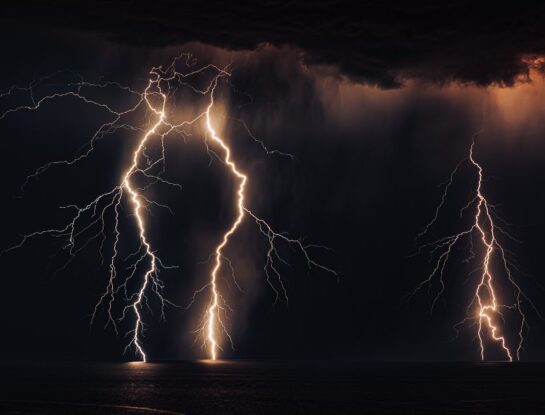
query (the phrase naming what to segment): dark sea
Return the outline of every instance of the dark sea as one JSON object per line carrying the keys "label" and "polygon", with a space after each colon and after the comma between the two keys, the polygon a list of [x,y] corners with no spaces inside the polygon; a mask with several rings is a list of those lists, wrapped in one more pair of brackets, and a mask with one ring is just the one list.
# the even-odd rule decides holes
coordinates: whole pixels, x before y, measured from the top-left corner
{"label": "dark sea", "polygon": [[134,363],[49,363],[32,364],[4,363],[0,365],[0,415],[29,414],[168,414],[172,415],[183,414],[387,414],[545,414],[545,363],[484,363],[480,364],[452,363],[404,363],[235,361],[212,363],[186,362]]}

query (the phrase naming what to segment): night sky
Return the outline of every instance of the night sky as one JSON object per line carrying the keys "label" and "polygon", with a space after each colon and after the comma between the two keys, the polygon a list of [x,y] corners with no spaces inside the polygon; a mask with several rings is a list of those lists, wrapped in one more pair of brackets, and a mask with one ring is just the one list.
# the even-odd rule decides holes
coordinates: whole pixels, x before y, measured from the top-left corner
{"label": "night sky", "polygon": [[[319,262],[338,271],[339,279],[319,270],[308,271],[301,256],[283,247],[292,267],[281,268],[290,302],[277,301],[263,274],[265,241],[248,220],[227,248],[244,292],[226,291],[233,311],[229,325],[235,348],[225,347],[223,358],[355,358],[369,360],[479,360],[474,327],[461,328],[458,336],[452,325],[462,319],[474,282],[473,265],[464,263],[468,246],[459,247],[445,273],[447,289],[431,315],[429,310],[438,286],[423,290],[409,300],[407,295],[433,269],[425,252],[417,256],[416,236],[432,217],[441,197],[441,185],[468,151],[474,134],[483,130],[476,140],[475,155],[485,170],[484,192],[506,223],[501,223],[516,240],[501,239],[518,264],[515,277],[536,307],[523,304],[530,325],[522,360],[544,360],[545,330],[545,293],[542,264],[545,229],[545,60],[545,7],[475,5],[471,1],[371,2],[321,1],[241,2],[226,8],[222,2],[98,2],[91,9],[86,2],[8,2],[2,6],[0,91],[7,91],[13,85],[25,86],[43,76],[65,69],[34,92],[39,98],[75,80],[74,72],[93,82],[114,81],[141,90],[152,66],[167,65],[182,52],[193,53],[199,64],[233,65],[230,84],[222,84],[218,121],[240,167],[249,174],[248,206],[278,229],[333,250],[313,252]],[[132,360],[133,354],[122,355],[131,316],[119,335],[105,325],[103,312],[90,329],[90,314],[107,281],[107,264],[101,264],[97,241],[89,244],[65,269],[59,270],[69,258],[54,238],[40,238],[0,257],[2,290],[0,313],[2,358]],[[61,225],[67,218],[60,205],[83,204],[116,183],[134,147],[135,133],[124,131],[102,140],[93,155],[78,166],[52,168],[27,184],[23,198],[20,191],[26,177],[46,162],[72,157],[108,115],[71,98],[61,98],[34,111],[13,113],[0,120],[3,188],[0,249],[19,243],[21,234]],[[232,220],[236,186],[223,165],[209,158],[198,131],[183,141],[178,137],[168,141],[165,177],[183,185],[182,192],[159,186],[153,196],[172,207],[174,215],[159,209],[147,217],[150,236],[165,262],[181,268],[162,273],[166,296],[177,305],[187,305],[193,291],[205,284],[210,265],[203,264]],[[152,359],[188,359],[205,357],[193,333],[207,300],[206,294],[190,309],[167,307],[166,322],[161,322],[153,299],[150,304],[155,313],[145,312],[146,328],[144,343]],[[428,241],[460,230],[459,211],[475,186],[475,174],[463,168]],[[121,109],[132,97],[114,88],[104,88],[95,96]],[[294,159],[264,154],[237,120],[244,120],[253,134],[271,148],[295,155]],[[23,93],[0,97],[0,112],[29,102]],[[135,247],[130,212],[126,212],[127,252]],[[507,322],[504,332],[511,340],[516,329]],[[200,104],[181,97],[180,108]],[[490,359],[502,357],[491,349]]]}

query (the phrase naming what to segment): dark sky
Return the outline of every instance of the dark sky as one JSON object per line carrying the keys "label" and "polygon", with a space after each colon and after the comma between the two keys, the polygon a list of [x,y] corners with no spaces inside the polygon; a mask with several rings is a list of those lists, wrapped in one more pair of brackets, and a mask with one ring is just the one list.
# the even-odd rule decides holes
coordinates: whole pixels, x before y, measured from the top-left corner
{"label": "dark sky", "polygon": [[[545,147],[543,143],[545,84],[540,57],[545,54],[544,8],[475,5],[471,2],[380,2],[260,2],[223,8],[220,2],[116,2],[98,2],[90,9],[85,2],[58,1],[3,5],[1,91],[64,68],[82,74],[87,80],[111,80],[140,89],[152,65],[167,64],[181,52],[193,52],[200,63],[233,64],[232,87],[224,85],[222,113],[245,120],[253,133],[271,147],[296,155],[296,161],[263,154],[238,122],[226,120],[223,127],[241,167],[250,174],[248,205],[277,228],[336,250],[317,254],[317,259],[340,272],[339,281],[320,271],[308,273],[300,256],[289,255],[293,266],[283,271],[290,302],[276,304],[261,269],[265,244],[249,222],[228,248],[246,293],[229,292],[233,312],[230,323],[236,350],[226,350],[223,356],[296,358],[313,357],[412,360],[477,360],[478,352],[472,327],[461,330],[459,338],[451,326],[462,318],[472,287],[471,264],[463,264],[464,252],[456,252],[446,273],[447,291],[432,316],[429,310],[436,286],[407,301],[406,294],[432,270],[426,255],[411,257],[416,248],[415,237],[431,217],[442,193],[439,186],[467,153],[473,134],[482,128],[475,151],[485,170],[484,191],[510,225],[505,225],[519,242],[503,240],[519,264],[516,278],[540,311],[545,313],[541,263],[545,225]],[[19,235],[60,224],[65,217],[57,206],[83,202],[116,183],[135,138],[125,132],[107,138],[89,160],[76,167],[52,169],[28,185],[24,198],[18,198],[24,178],[42,164],[72,155],[106,117],[103,113],[68,98],[49,103],[36,111],[13,114],[0,121],[2,136],[2,249],[18,242]],[[3,296],[1,303],[2,355],[26,358],[119,359],[127,339],[103,328],[103,319],[89,330],[89,315],[106,282],[107,270],[92,243],[63,272],[54,272],[65,262],[57,241],[44,238],[1,257]],[[176,213],[154,212],[150,234],[164,260],[181,268],[163,273],[168,298],[182,306],[205,280],[209,268],[198,263],[208,256],[231,221],[234,186],[222,164],[210,161],[197,133],[184,143],[178,139],[169,144],[166,175],[182,184],[183,191],[161,188],[154,195],[171,206]],[[148,313],[145,345],[154,359],[203,357],[192,334],[206,297],[188,311],[169,307],[166,323]],[[463,170],[432,236],[439,238],[460,228],[459,209],[476,183],[471,171]],[[525,303],[530,329],[522,359],[543,360],[544,321]],[[113,105],[126,106],[128,95],[106,88],[98,96]],[[41,94],[74,80],[64,73],[35,94]],[[1,111],[24,102],[24,96],[1,97]]]}

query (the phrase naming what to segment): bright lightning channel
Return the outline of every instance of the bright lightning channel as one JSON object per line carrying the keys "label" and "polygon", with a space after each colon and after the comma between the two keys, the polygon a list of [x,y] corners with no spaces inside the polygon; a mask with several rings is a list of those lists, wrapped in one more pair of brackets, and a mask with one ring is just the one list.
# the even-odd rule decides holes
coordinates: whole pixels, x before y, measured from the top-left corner
{"label": "bright lightning channel", "polygon": [[[224,155],[222,160],[239,182],[237,193],[237,215],[231,226],[223,236],[221,243],[215,249],[215,259],[209,282],[211,293],[211,300],[205,315],[203,326],[198,330],[204,333],[207,341],[210,358],[216,361],[220,347],[218,339],[218,331],[223,332],[232,344],[232,340],[220,313],[229,307],[219,291],[217,283],[218,273],[222,267],[225,258],[223,251],[228,243],[231,236],[235,233],[242,222],[246,214],[254,220],[262,234],[268,239],[269,247],[266,256],[266,263],[264,269],[269,284],[275,292],[277,301],[280,293],[271,280],[271,273],[276,278],[283,296],[287,300],[287,293],[277,266],[275,262],[286,263],[279,254],[275,246],[275,240],[280,240],[296,246],[303,255],[309,268],[318,268],[337,277],[337,272],[312,260],[308,252],[309,248],[317,247],[324,248],[317,245],[304,244],[301,240],[288,237],[285,233],[275,232],[267,222],[257,216],[245,206],[245,190],[248,176],[240,171],[232,159],[231,150],[227,144],[218,134],[214,128],[210,113],[214,105],[214,94],[220,74],[213,82],[211,90],[211,99],[206,111],[206,126],[210,139],[220,147]],[[267,150],[262,142],[261,147],[268,153],[277,153],[293,158],[293,155]],[[251,137],[255,140],[257,139],[250,133]]]}

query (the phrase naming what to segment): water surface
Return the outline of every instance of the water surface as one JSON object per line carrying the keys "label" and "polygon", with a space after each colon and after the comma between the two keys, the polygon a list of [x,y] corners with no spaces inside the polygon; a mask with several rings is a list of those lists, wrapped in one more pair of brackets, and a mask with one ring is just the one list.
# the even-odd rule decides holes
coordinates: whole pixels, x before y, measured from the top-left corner
{"label": "water surface", "polygon": [[8,415],[17,414],[188,414],[402,414],[545,414],[545,365],[540,363],[501,364],[417,363],[307,362],[236,361],[213,363],[195,361],[191,362],[169,362],[142,364],[132,363],[55,363],[27,364],[5,363],[0,365],[0,413]]}

